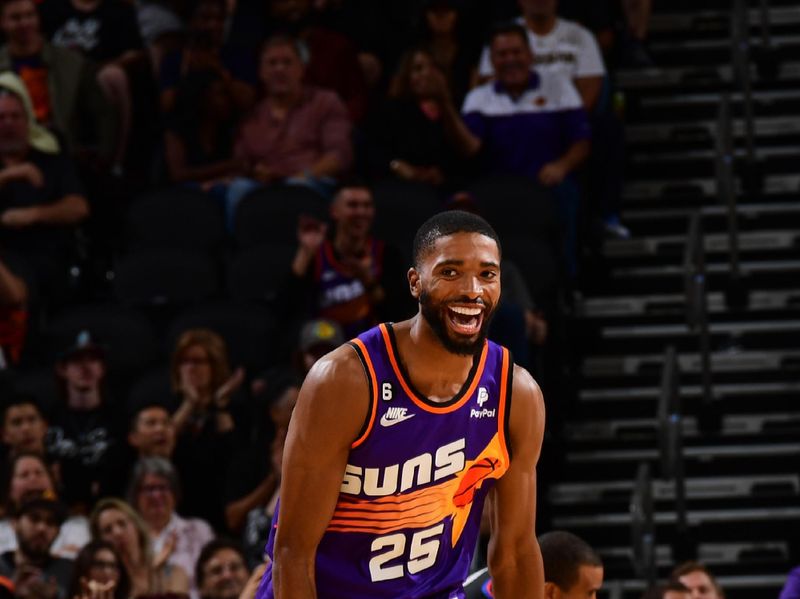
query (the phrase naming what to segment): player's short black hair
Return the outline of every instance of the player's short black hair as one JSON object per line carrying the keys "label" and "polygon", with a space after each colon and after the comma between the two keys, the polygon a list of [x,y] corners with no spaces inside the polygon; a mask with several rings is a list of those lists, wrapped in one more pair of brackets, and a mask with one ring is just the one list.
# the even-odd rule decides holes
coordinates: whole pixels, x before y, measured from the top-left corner
{"label": "player's short black hair", "polygon": [[602,561],[598,554],[581,538],[571,533],[564,531],[553,531],[539,537],[539,543],[543,559],[545,581],[553,583],[563,591],[567,592],[579,581],[579,568],[584,565],[602,567]]}
{"label": "player's short black hair", "polygon": [[421,259],[434,245],[439,238],[458,233],[479,233],[492,239],[497,243],[498,251],[502,252],[499,237],[490,224],[484,219],[476,214],[460,210],[449,210],[434,215],[422,224],[417,231],[412,245],[412,258],[414,267],[419,267]]}

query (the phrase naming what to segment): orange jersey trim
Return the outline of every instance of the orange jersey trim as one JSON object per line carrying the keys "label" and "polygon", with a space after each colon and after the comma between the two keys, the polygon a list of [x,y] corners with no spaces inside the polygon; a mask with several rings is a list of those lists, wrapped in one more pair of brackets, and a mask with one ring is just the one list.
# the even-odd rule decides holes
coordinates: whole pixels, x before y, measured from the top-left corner
{"label": "orange jersey trim", "polygon": [[431,413],[438,414],[443,414],[450,413],[460,408],[467,403],[473,394],[483,373],[488,352],[488,344],[485,342],[480,356],[479,363],[469,387],[464,393],[462,398],[455,404],[443,407],[435,407],[426,403],[413,392],[404,377],[399,367],[392,345],[388,330],[385,324],[380,324],[380,329],[392,368],[403,390],[417,407]]}
{"label": "orange jersey trim", "polygon": [[363,443],[369,435],[374,426],[378,409],[378,386],[376,374],[368,351],[361,339],[355,338],[351,342],[358,347],[362,354],[364,363],[367,369],[367,374],[369,381],[371,392],[370,420],[365,430],[360,437],[355,440],[351,445],[351,449],[355,449]]}
{"label": "orange jersey trim", "polygon": [[499,406],[498,429],[500,445],[502,449],[504,459],[506,464],[510,465],[510,459],[506,437],[505,433],[506,429],[507,407],[507,400],[508,394],[512,389],[508,389],[510,361],[509,351],[504,347],[502,350],[502,361]]}

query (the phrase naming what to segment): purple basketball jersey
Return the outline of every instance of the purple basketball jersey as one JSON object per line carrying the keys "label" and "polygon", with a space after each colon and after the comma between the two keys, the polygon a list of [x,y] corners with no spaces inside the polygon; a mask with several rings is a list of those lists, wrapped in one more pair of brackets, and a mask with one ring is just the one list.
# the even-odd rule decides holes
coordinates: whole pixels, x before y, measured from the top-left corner
{"label": "purple basketball jersey", "polygon": [[[509,351],[487,340],[459,394],[446,403],[433,402],[415,390],[399,359],[391,324],[374,327],[351,342],[369,378],[371,409],[361,435],[352,445],[335,511],[316,553],[316,584],[320,599],[462,599],[463,586],[477,541],[485,496],[510,465],[507,425],[513,367]],[[257,599],[272,599],[271,568],[267,569],[257,594]],[[271,557],[277,520],[277,509],[266,553]]]}

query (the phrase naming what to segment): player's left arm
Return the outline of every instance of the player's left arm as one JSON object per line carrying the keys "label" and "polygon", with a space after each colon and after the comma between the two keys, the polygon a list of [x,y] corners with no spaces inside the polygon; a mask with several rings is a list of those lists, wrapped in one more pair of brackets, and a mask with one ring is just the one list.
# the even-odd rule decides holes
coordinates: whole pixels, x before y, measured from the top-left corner
{"label": "player's left arm", "polygon": [[542,599],[544,595],[544,576],[542,558],[535,532],[536,494],[536,465],[539,458],[543,437],[545,413],[541,390],[529,373],[519,366],[515,366],[512,390],[512,398],[509,415],[509,443],[513,453],[510,467],[495,487],[491,504],[491,524],[492,532],[489,548],[489,568],[493,578],[495,597],[499,599]]}

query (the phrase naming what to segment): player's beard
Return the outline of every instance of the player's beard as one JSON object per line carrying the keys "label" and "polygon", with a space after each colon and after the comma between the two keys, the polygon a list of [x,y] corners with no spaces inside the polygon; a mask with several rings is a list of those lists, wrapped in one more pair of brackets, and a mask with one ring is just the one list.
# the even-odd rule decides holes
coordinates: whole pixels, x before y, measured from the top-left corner
{"label": "player's beard", "polygon": [[[427,292],[422,291],[419,300],[421,311],[423,317],[446,350],[457,355],[468,356],[474,356],[480,353],[487,338],[490,322],[494,312],[493,306],[485,305],[481,326],[475,337],[463,340],[451,337],[449,329],[445,320],[447,307],[446,303],[435,303]],[[464,305],[475,302],[464,297],[451,301],[460,305]]]}

